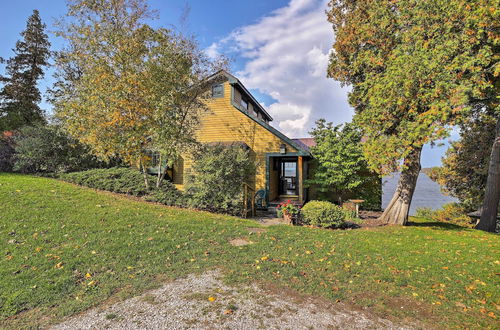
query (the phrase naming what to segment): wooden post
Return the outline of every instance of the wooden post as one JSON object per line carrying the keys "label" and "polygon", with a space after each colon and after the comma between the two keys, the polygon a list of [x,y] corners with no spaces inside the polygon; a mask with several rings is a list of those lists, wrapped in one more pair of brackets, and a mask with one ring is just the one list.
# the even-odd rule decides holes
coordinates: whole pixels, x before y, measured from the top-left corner
{"label": "wooden post", "polygon": [[299,195],[298,193],[299,199],[299,203],[302,204],[303,204],[304,200],[303,202],[303,158],[302,156],[298,156],[298,183]]}

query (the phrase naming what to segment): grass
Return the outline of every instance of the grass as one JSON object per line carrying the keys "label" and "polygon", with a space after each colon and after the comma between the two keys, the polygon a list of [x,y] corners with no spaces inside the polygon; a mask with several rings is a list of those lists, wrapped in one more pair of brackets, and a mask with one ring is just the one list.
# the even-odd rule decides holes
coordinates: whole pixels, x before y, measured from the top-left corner
{"label": "grass", "polygon": [[[226,280],[233,283],[255,281],[293,289],[299,292],[369,308],[378,315],[400,319],[417,320],[446,327],[496,327],[499,304],[499,239],[497,235],[415,218],[414,226],[348,230],[330,230],[285,226],[270,226],[262,233],[250,233],[248,228],[259,227],[254,221],[203,212],[164,207],[72,185],[52,179],[0,173],[0,327],[13,328],[46,325],[105,301],[109,303],[158,286],[166,280],[219,267],[227,274]],[[255,244],[238,247],[231,246],[227,241],[239,237],[247,238]]]}

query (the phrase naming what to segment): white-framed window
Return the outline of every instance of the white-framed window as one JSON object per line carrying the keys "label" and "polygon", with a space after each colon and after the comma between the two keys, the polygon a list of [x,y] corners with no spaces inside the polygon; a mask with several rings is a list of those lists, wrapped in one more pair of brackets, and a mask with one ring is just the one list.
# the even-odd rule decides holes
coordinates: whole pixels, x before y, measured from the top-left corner
{"label": "white-framed window", "polygon": [[212,97],[215,98],[220,98],[224,96],[224,91],[223,84],[216,84],[212,85]]}

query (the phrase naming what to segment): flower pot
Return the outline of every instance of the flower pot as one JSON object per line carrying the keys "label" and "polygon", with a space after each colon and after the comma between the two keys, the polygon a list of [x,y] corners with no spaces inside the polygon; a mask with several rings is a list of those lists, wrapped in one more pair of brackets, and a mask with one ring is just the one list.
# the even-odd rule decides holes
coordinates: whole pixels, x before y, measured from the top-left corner
{"label": "flower pot", "polygon": [[292,214],[284,212],[283,214],[283,218],[287,224],[293,224],[293,218]]}

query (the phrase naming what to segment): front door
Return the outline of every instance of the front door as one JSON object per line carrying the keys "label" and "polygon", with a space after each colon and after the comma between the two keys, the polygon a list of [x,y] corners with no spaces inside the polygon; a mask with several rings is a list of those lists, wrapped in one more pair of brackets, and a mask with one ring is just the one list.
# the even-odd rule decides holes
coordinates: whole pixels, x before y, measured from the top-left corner
{"label": "front door", "polygon": [[279,195],[297,195],[297,190],[298,186],[297,179],[297,160],[288,160],[284,159],[280,161],[280,184]]}

